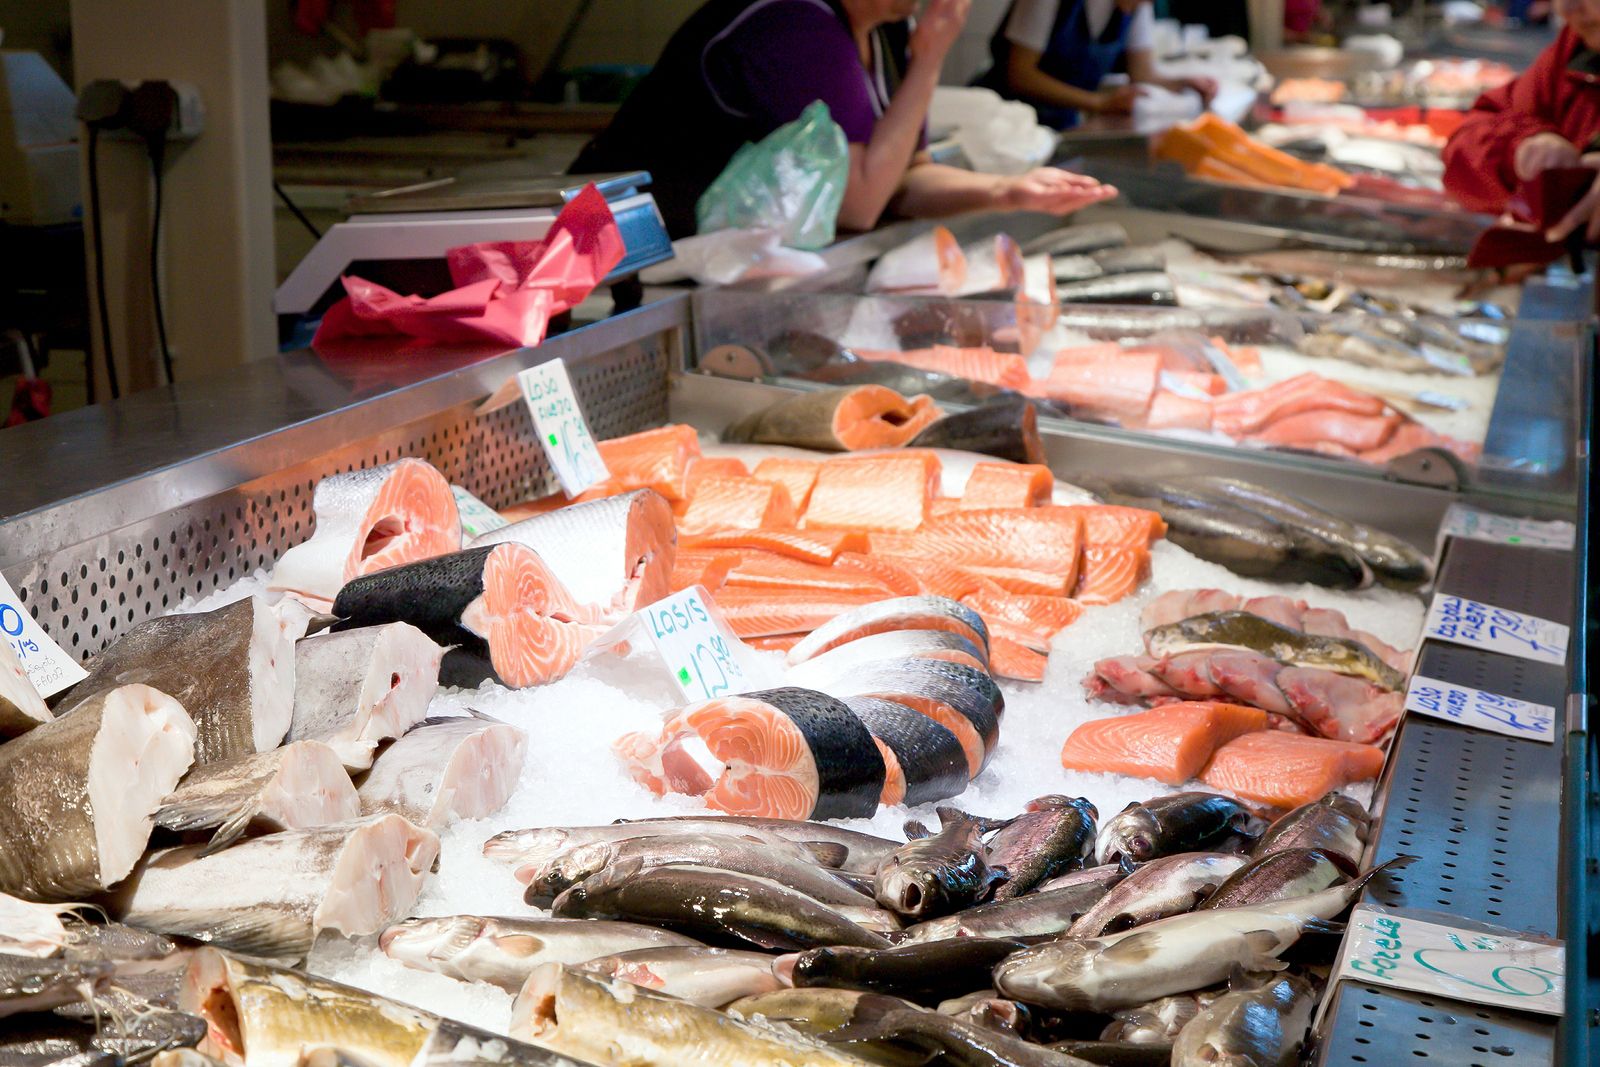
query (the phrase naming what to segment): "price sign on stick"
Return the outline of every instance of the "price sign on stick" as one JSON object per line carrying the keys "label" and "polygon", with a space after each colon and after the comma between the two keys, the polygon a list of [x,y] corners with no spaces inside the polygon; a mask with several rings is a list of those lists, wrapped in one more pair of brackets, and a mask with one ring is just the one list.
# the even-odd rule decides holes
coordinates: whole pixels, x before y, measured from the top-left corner
{"label": "price sign on stick", "polygon": [[696,585],[657,602],[639,613],[650,636],[678,687],[689,701],[698,702],[745,691],[750,688],[740,654],[741,644],[727,630],[720,617],[709,604],[704,589]]}
{"label": "price sign on stick", "polygon": [[1556,708],[1507,697],[1418,675],[1409,682],[1405,703],[1406,710],[1480,729],[1530,740],[1554,742]]}
{"label": "price sign on stick", "polygon": [[574,496],[609,476],[594,439],[576,399],[567,370],[561,359],[554,359],[520,372],[517,379],[531,415],[538,438],[565,492],[570,496]]}
{"label": "price sign on stick", "polygon": [[1568,626],[1534,616],[1522,614],[1453,595],[1439,594],[1434,597],[1424,625],[1423,637],[1561,666],[1566,663],[1569,634]]}
{"label": "price sign on stick", "polygon": [[0,575],[0,639],[7,643],[20,661],[30,681],[41,696],[48,698],[83,680],[88,674],[75,658],[60,648],[33,619],[5,578]]}

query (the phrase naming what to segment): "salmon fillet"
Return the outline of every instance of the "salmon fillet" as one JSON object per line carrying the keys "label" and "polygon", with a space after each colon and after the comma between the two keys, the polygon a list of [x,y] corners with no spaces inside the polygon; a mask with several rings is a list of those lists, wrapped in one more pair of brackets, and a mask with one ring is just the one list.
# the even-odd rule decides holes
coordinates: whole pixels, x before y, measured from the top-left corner
{"label": "salmon fillet", "polygon": [[1136,546],[1126,547],[1088,546],[1083,551],[1082,570],[1074,594],[1074,598],[1087,605],[1103,605],[1116,603],[1134,591],[1148,577],[1150,566],[1150,554],[1147,548]]}
{"label": "salmon fillet", "polygon": [[701,483],[709,478],[718,477],[749,477],[751,473],[743,461],[736,458],[696,456],[691,458],[687,466],[684,485],[685,501],[676,502],[675,513],[681,516],[684,512],[678,508],[694,498]]}
{"label": "salmon fillet", "polygon": [[968,565],[967,569],[976,576],[1004,591],[1015,595],[1048,597],[1065,595],[1069,587],[1063,576],[1055,572],[1037,571],[1029,568]]}
{"label": "salmon fillet", "polygon": [[1147,547],[1165,535],[1166,525],[1159,513],[1140,508],[1112,505],[1076,505],[1070,508],[1082,518],[1084,530],[1083,539],[1085,546],[1110,547]]}
{"label": "salmon fillet", "polygon": [[893,560],[856,552],[842,552],[834,562],[834,569],[858,573],[871,579],[897,597],[913,596],[923,592],[922,585],[916,574]]}
{"label": "salmon fillet", "polygon": [[847,566],[817,564],[767,552],[747,551],[728,572],[724,583],[726,588],[793,590],[867,595],[890,596],[891,590],[864,570]]}
{"label": "salmon fillet", "polygon": [[1237,392],[1216,398],[1212,403],[1213,427],[1234,437],[1257,432],[1278,419],[1308,411],[1326,409],[1341,411],[1356,415],[1376,416],[1382,414],[1386,405],[1381,398],[1355,390],[1344,384],[1309,372],[1262,388]]}
{"label": "salmon fillet", "polygon": [[807,529],[818,527],[863,530],[915,530],[925,522],[930,501],[937,495],[941,477],[941,462],[932,451],[910,450],[896,453],[834,459],[822,464],[802,522]]}
{"label": "salmon fillet", "polygon": [[792,527],[795,523],[795,510],[784,486],[750,477],[711,476],[700,483],[679,524],[679,529],[689,534],[717,530],[736,530]]}
{"label": "salmon fillet", "polygon": [[1043,465],[982,462],[975,465],[963,492],[959,507],[966,510],[997,508],[1020,508],[1042,506],[1050,503],[1054,487],[1054,476],[1049,468]]}
{"label": "salmon fillet", "polygon": [[971,607],[994,629],[997,624],[1003,624],[1004,629],[1013,631],[1008,636],[1037,651],[1047,651],[1054,635],[1083,616],[1084,608],[1078,601],[1058,596],[1033,596],[1010,593],[996,589],[980,589],[961,599]]}
{"label": "salmon fillet", "polygon": [[934,560],[895,555],[881,554],[874,551],[875,558],[892,563],[915,577],[920,585],[919,592],[959,600],[977,590],[985,588],[999,588],[986,580],[960,567]]}
{"label": "salmon fillet", "polygon": [[1267,728],[1267,714],[1259,709],[1221,702],[1182,702],[1131,714],[1090,721],[1077,727],[1068,738],[1060,755],[1063,766],[1069,770],[1114,773],[1153,778],[1173,786],[1192,779],[1222,746],[1241,736]]}
{"label": "salmon fillet", "polygon": [[806,508],[822,461],[774,457],[765,459],[758,463],[753,473],[754,478],[783,485],[788,492],[794,507],[802,514]]}
{"label": "salmon fillet", "polygon": [[871,534],[873,552],[925,559],[956,565],[1005,584],[1009,572],[1026,572],[1047,576],[1060,594],[1075,582],[1083,539],[1083,518],[1075,508],[1047,506],[1037,508],[966,510],[931,521],[913,534]]}
{"label": "salmon fillet", "polygon": [[686,499],[686,480],[690,461],[701,455],[697,431],[689,425],[673,424],[598,443],[598,451],[609,472],[609,481],[626,489],[652,488],[671,501]]}
{"label": "salmon fillet", "polygon": [[1160,373],[1160,357],[1153,354],[1120,355],[1094,362],[1076,358],[1057,359],[1049,375],[1037,388],[1048,398],[1095,412],[1130,418],[1143,418],[1149,410],[1156,392]]}
{"label": "salmon fillet", "polygon": [[867,537],[859,531],[833,530],[754,529],[748,530],[714,531],[705,533],[680,535],[680,548],[688,550],[705,549],[761,549],[812,562],[831,563],[842,551],[860,551],[867,547]]}
{"label": "salmon fillet", "polygon": [[807,635],[796,633],[794,634],[759,636],[747,639],[746,642],[750,647],[765,651],[786,652]]}
{"label": "salmon fillet", "polygon": [[961,348],[938,345],[931,348],[902,351],[859,349],[853,351],[864,360],[896,362],[924,370],[1021,391],[1033,384],[1024,357],[1015,353],[1000,353],[986,347]]}
{"label": "salmon fillet", "polygon": [[998,635],[991,635],[991,656],[989,669],[997,677],[1023,681],[1039,682],[1044,679],[1047,662],[1047,657],[1020,643]]}
{"label": "salmon fillet", "polygon": [[698,584],[713,593],[722,586],[729,571],[740,562],[741,556],[737,551],[708,549],[706,550],[680,551],[677,555],[671,575],[670,588],[674,593]]}
{"label": "salmon fillet", "polygon": [[1467,463],[1475,464],[1481,456],[1481,446],[1439,434],[1418,423],[1408,421],[1401,424],[1387,442],[1377,448],[1360,451],[1359,458],[1364,462],[1382,465],[1410,452],[1425,448],[1440,448],[1453,453]]}
{"label": "salmon fillet", "polygon": [[1227,791],[1247,801],[1287,809],[1308,803],[1351,783],[1376,778],[1384,764],[1383,752],[1378,746],[1323,739],[1274,730],[1242,736],[1219,747],[1199,778],[1208,785]]}
{"label": "salmon fillet", "polygon": [[851,609],[884,599],[883,593],[847,593],[826,591],[755,589],[724,586],[714,597],[736,635],[742,638],[807,632]]}
{"label": "salmon fillet", "polygon": [[1144,427],[1150,429],[1178,429],[1211,430],[1213,421],[1213,406],[1211,400],[1188,397],[1163,389],[1156,392],[1143,422]]}

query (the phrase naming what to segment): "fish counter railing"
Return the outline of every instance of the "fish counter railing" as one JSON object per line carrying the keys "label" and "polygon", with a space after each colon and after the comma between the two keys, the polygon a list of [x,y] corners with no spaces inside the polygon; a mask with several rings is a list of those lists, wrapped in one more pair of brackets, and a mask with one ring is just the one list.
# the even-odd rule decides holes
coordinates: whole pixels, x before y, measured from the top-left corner
{"label": "fish counter railing", "polygon": [[328,475],[411,457],[430,461],[446,478],[494,507],[554,490],[556,482],[522,402],[479,414],[481,401],[521,369],[561,357],[596,437],[619,436],[660,424],[667,416],[668,372],[681,361],[688,330],[688,299],[674,298],[552,339],[536,349],[476,353],[443,368],[414,367],[405,383],[376,395],[335,380],[327,360],[309,353],[292,354],[240,372],[239,379],[196,383],[176,393],[165,390],[8,431],[0,441],[0,459],[8,472],[31,471],[29,478],[0,478],[0,573],[49,636],[79,660],[87,660],[133,625],[215,592],[266,567],[311,534],[313,490]]}

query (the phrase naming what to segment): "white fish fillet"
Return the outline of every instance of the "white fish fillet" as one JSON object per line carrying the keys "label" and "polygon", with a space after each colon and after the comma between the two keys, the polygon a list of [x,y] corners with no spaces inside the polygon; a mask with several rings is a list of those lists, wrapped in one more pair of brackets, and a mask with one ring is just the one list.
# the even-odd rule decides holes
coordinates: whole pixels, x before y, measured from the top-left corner
{"label": "white fish fillet", "polygon": [[51,712],[29,679],[25,669],[8,642],[0,637],[0,739],[17,736],[53,718]]}
{"label": "white fish fillet", "polygon": [[332,475],[319,482],[312,499],[316,526],[310,539],[286,551],[273,569],[268,590],[289,594],[323,611],[329,607],[344,583],[359,575],[461,549],[460,519],[453,493],[446,479],[428,463],[414,459],[403,459],[381,466]]}
{"label": "white fish fillet", "polygon": [[320,740],[334,749],[349,769],[360,770],[370,766],[379,741],[400,736],[423,719],[438,687],[438,674],[444,650],[413,625],[398,622],[309,637],[295,644],[295,682],[292,719],[286,736],[289,741]]}
{"label": "white fish fillet", "polygon": [[98,692],[64,715],[0,746],[0,853],[0,890],[34,900],[72,900],[112,885],[128,873],[144,851],[153,825],[152,814],[193,762],[197,726],[177,700],[145,685],[130,684]]}
{"label": "white fish fillet", "polygon": [[154,819],[159,826],[181,832],[212,828],[216,831],[201,854],[206,854],[228,846],[253,827],[259,832],[307,828],[356,819],[362,813],[356,790],[336,750],[320,741],[305,740],[237,759],[202,765],[192,770],[162,804]]}
{"label": "white fish fillet", "polygon": [[480,818],[501,809],[514,789],[522,769],[526,738],[524,732],[509,725],[474,716],[423,722],[384,750],[378,756],[358,791],[363,814],[396,813],[421,826],[439,828],[456,818]]}
{"label": "white fish fillet", "polygon": [[65,909],[61,906],[29,902],[0,892],[0,954],[29,956],[36,958],[49,958],[62,949],[67,940],[66,929],[59,916]]}
{"label": "white fish fillet", "polygon": [[328,929],[350,937],[375,933],[410,912],[439,852],[438,836],[394,814],[305,830],[292,830],[246,840],[208,857],[192,846],[153,852],[145,858],[113,899],[113,910],[128,924],[161,933],[190,937],[250,954],[279,958],[302,958],[319,932]]}
{"label": "white fish fillet", "polygon": [[952,233],[941,225],[936,227],[880,257],[869,273],[866,284],[867,292],[929,293],[953,295],[960,291],[967,278],[967,260]]}

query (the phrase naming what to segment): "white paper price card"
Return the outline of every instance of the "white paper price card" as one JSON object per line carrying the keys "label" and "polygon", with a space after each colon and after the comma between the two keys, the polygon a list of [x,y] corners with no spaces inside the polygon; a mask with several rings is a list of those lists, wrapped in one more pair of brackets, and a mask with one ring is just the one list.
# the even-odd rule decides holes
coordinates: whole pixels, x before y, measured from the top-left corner
{"label": "white paper price card", "polygon": [[78,661],[56,645],[30,615],[4,577],[0,575],[0,638],[8,643],[22,665],[30,681],[42,697],[49,698],[82,680],[88,675]]}
{"label": "white paper price card", "polygon": [[609,476],[581,409],[577,402],[567,370],[561,359],[553,359],[519,373],[517,379],[531,414],[539,440],[565,492],[570,496],[574,496]]}
{"label": "white paper price card", "polygon": [[697,585],[659,601],[640,612],[646,629],[680,690],[688,700],[697,702],[748,690],[747,673],[740,654],[743,645],[728,632],[720,616],[710,604],[703,588]]}
{"label": "white paper price card", "polygon": [[1529,740],[1554,742],[1556,708],[1502,696],[1418,675],[1412,677],[1408,687],[1405,704],[1406,710],[1480,729]]}
{"label": "white paper price card", "polygon": [[507,520],[461,486],[452,485],[451,489],[456,501],[464,540],[475,538],[508,525]]}
{"label": "white paper price card", "polygon": [[1447,536],[1469,539],[1504,545],[1571,550],[1575,542],[1575,527],[1573,523],[1559,520],[1544,521],[1500,515],[1457,503],[1450,506],[1441,527],[1441,533]]}
{"label": "white paper price card", "polygon": [[1521,614],[1453,595],[1439,594],[1434,597],[1426,619],[1422,636],[1461,645],[1557,665],[1565,665],[1569,638],[1568,626],[1534,616]]}
{"label": "white paper price card", "polygon": [[1428,921],[1397,910],[1360,903],[1352,913],[1336,977],[1442,996],[1477,1004],[1556,1015],[1564,1012],[1564,946],[1560,943],[1486,928],[1474,929]]}

